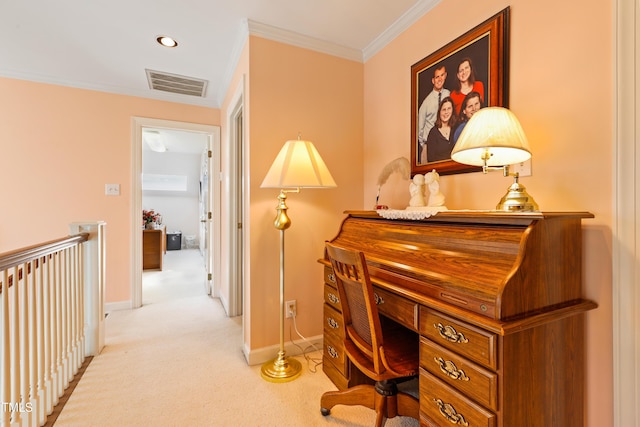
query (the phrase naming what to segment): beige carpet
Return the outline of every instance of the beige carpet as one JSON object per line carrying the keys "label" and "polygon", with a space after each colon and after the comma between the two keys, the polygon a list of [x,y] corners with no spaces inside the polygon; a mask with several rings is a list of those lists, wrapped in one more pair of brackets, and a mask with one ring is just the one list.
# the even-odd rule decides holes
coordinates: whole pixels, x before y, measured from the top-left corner
{"label": "beige carpet", "polygon": [[[202,260],[197,249],[167,252],[164,272],[144,272],[143,308],[109,313],[106,322],[106,345],[101,354],[93,359],[55,423],[55,427],[119,426],[337,426],[372,426],[375,419],[373,411],[358,407],[336,406],[327,418],[320,414],[319,401],[323,392],[335,388],[319,366],[314,370],[315,365],[300,357],[304,370],[300,378],[288,383],[276,384],[262,380],[259,366],[248,366],[241,351],[241,317],[231,318],[226,317],[219,301],[206,295],[202,281],[203,273]],[[418,421],[409,418],[399,417],[388,421],[386,426],[419,426]],[[316,352],[310,355],[317,359],[321,355]]]}

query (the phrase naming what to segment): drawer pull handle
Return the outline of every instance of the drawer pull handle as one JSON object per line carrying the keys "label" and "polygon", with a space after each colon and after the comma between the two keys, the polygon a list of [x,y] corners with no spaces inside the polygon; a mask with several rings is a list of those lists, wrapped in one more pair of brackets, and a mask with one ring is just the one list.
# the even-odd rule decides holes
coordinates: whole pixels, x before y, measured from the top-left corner
{"label": "drawer pull handle", "polygon": [[339,327],[339,323],[334,319],[330,317],[326,319],[329,326],[333,329],[338,329]]}
{"label": "drawer pull handle", "polygon": [[338,352],[335,349],[335,348],[329,345],[327,347],[327,351],[330,357],[337,359],[339,356]]}
{"label": "drawer pull handle", "polygon": [[463,426],[469,426],[468,422],[467,422],[462,414],[458,414],[452,404],[445,403],[440,399],[434,399],[434,401],[438,407],[439,410],[443,417],[444,417],[451,423]]}
{"label": "drawer pull handle", "polygon": [[336,283],[336,279],[334,274],[333,273],[329,273],[328,276],[327,275],[329,281],[333,283]]}
{"label": "drawer pull handle", "polygon": [[434,357],[435,362],[439,365],[440,370],[444,373],[449,377],[455,380],[469,381],[470,379],[463,370],[457,368],[453,361],[446,361],[439,357]]}
{"label": "drawer pull handle", "polygon": [[441,337],[451,342],[456,343],[468,343],[468,339],[461,333],[458,333],[451,325],[444,326],[440,323],[432,325],[438,330]]}
{"label": "drawer pull handle", "polygon": [[375,304],[378,305],[384,304],[384,299],[376,293],[374,291],[374,296]]}
{"label": "drawer pull handle", "polygon": [[333,293],[329,292],[327,296],[330,302],[334,304],[338,304],[340,301],[338,297]]}

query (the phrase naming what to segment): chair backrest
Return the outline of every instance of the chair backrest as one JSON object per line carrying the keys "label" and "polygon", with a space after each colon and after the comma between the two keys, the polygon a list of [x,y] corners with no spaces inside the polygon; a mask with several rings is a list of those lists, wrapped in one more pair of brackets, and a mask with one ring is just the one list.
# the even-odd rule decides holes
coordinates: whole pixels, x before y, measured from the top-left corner
{"label": "chair backrest", "polygon": [[364,254],[362,252],[349,250],[326,243],[327,253],[332,266],[341,302],[344,321],[345,337],[345,350],[350,358],[358,365],[363,365],[376,374],[381,374],[385,369],[385,364],[382,360],[381,349],[383,345],[382,329]]}

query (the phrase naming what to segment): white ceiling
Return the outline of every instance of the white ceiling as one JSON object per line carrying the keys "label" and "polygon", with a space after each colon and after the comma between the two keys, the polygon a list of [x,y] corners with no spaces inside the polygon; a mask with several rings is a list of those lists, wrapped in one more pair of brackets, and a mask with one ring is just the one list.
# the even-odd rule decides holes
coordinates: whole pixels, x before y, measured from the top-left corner
{"label": "white ceiling", "polygon": [[[250,33],[356,60],[364,61],[442,0],[108,0],[0,0],[0,76],[218,108],[226,91],[240,52]],[[151,90],[147,81],[145,68],[209,81],[205,98]],[[161,47],[156,41],[158,35],[167,35],[177,39],[179,46],[173,49]]]}
{"label": "white ceiling", "polygon": [[150,147],[146,142],[146,132],[157,133],[166,149],[167,154],[181,153],[186,154],[201,155],[207,146],[207,135],[202,133],[177,130],[173,129],[151,128],[143,128],[143,141],[142,148],[145,153],[152,151]]}

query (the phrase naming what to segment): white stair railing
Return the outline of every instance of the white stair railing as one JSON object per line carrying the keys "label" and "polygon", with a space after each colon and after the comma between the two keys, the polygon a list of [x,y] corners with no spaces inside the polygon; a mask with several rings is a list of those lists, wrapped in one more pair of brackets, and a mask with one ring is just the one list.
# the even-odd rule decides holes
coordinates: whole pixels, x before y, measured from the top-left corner
{"label": "white stair railing", "polygon": [[[77,231],[72,236],[9,252],[0,255],[0,427],[42,426],[82,364],[87,355],[97,355],[104,344],[104,322],[103,306],[104,270],[104,223],[72,224],[71,229]],[[87,294],[95,305],[87,307]],[[102,313],[102,319],[97,319],[96,313]],[[85,344],[91,340],[91,347]],[[97,293],[101,298],[94,298]]]}

